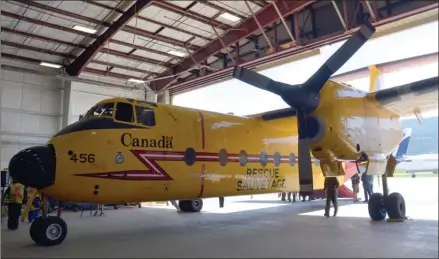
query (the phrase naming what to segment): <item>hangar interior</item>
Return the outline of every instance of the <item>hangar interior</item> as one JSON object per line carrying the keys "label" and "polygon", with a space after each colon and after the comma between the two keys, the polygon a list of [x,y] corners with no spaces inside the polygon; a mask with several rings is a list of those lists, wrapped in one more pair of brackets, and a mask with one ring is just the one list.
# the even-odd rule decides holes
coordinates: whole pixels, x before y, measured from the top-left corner
{"label": "hangar interior", "polygon": [[246,67],[262,69],[302,58],[299,54],[345,38],[366,19],[378,24],[379,33],[384,34],[436,19],[436,1],[316,1],[281,1],[274,3],[263,1],[151,1],[30,1],[2,0],[2,23],[1,46],[2,64],[1,97],[1,168],[5,168],[14,153],[31,145],[44,143],[58,130],[74,121],[97,101],[114,96],[145,99],[149,101],[170,102],[171,96],[229,78],[234,65],[241,64]]}
{"label": "hangar interior", "polygon": [[[258,71],[296,61],[319,53],[319,48],[348,38],[366,21],[377,26],[377,37],[438,20],[437,0],[418,1],[370,1],[364,0],[342,1],[268,1],[264,0],[242,1],[45,1],[6,0],[1,3],[1,70],[0,95],[0,168],[6,168],[12,156],[27,147],[44,144],[59,130],[74,122],[92,106],[103,99],[114,97],[122,97],[158,103],[172,103],[173,96],[213,84],[231,78],[233,67],[238,65]],[[437,62],[437,54],[418,58],[415,62]],[[360,71],[351,71],[339,76],[339,80],[355,77],[352,73],[364,73],[364,69]],[[382,64],[389,68],[407,65],[409,61],[399,64],[394,63]]]}

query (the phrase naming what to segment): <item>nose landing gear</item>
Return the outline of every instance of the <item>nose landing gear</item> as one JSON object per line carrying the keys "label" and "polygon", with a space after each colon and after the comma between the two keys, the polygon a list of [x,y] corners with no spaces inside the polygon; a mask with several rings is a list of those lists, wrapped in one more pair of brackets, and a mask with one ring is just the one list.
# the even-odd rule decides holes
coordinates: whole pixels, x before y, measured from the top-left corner
{"label": "nose landing gear", "polygon": [[[44,246],[54,246],[59,244],[63,242],[67,235],[67,223],[59,216],[61,215],[60,211],[58,212],[58,216],[49,216],[48,213],[47,198],[41,194],[42,201],[42,216],[33,221],[30,227],[30,235],[32,239],[36,244]],[[31,204],[35,195],[31,199],[32,201],[28,202],[28,207]],[[61,210],[59,207],[58,210]]]}
{"label": "nose landing gear", "polygon": [[59,244],[63,242],[67,235],[67,225],[65,221],[61,218],[56,216],[48,216],[46,217],[42,216],[35,220],[32,224],[30,228],[30,235],[33,241],[39,245],[46,246],[54,246]]}

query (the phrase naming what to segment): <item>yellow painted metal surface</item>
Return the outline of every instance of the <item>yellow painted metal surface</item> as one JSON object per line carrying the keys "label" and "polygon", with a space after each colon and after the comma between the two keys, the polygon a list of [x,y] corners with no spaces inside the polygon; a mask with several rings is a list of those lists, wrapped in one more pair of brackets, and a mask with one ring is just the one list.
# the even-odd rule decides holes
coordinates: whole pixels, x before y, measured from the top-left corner
{"label": "yellow painted metal surface", "polygon": [[[156,125],[150,127],[141,125],[136,122],[128,123],[115,120],[114,113],[109,119],[114,122],[112,128],[97,128],[85,130],[75,130],[52,138],[49,143],[53,145],[56,153],[56,175],[54,184],[41,190],[46,194],[58,200],[75,202],[114,203],[158,201],[293,191],[299,191],[298,162],[298,138],[296,116],[266,121],[258,117],[242,117],[161,104],[155,106],[122,98],[106,99],[101,103],[113,103],[122,102],[154,109]],[[321,105],[311,114],[322,122],[322,131],[312,144],[314,189],[322,189],[324,178],[322,170],[328,175],[339,176],[340,183],[344,182],[343,161],[353,161],[360,157],[357,146],[371,158],[371,164],[375,165],[373,174],[384,173],[386,158],[399,143],[402,133],[397,115],[382,108],[374,98],[366,97],[366,93],[328,80],[321,93]],[[84,162],[72,161],[72,154],[84,154]],[[87,160],[91,153],[94,159]],[[89,123],[95,117],[88,117]],[[68,125],[73,129],[76,125]]]}

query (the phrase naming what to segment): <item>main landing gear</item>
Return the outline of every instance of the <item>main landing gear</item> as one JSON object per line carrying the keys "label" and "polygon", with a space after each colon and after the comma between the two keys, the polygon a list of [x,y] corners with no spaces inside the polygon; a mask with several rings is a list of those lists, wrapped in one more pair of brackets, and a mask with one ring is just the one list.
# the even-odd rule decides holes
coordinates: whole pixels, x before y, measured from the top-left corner
{"label": "main landing gear", "polygon": [[[406,219],[406,210],[405,201],[403,197],[399,192],[389,193],[387,178],[388,174],[389,173],[393,174],[396,164],[392,155],[387,162],[386,171],[382,177],[383,190],[383,194],[379,193],[374,193],[370,196],[368,204],[368,208],[369,214],[371,219],[375,221],[380,221],[386,218],[386,213],[390,219],[395,220],[399,220]],[[366,174],[367,172],[367,166],[366,168]]]}
{"label": "main landing gear", "polygon": [[203,206],[203,200],[201,199],[196,199],[192,200],[179,200],[179,206],[181,211],[184,212],[199,212],[202,210]]}

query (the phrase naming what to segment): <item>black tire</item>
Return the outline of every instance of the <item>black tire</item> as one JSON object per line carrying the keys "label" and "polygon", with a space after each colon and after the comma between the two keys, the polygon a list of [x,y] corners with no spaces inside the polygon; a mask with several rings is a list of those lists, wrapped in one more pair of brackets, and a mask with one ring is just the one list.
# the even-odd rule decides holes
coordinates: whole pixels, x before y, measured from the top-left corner
{"label": "black tire", "polygon": [[368,208],[369,214],[371,219],[375,221],[380,221],[386,218],[386,208],[384,204],[384,198],[382,194],[380,193],[373,193],[370,197],[368,204]]}
{"label": "black tire", "polygon": [[33,241],[39,245],[46,246],[54,246],[59,244],[63,242],[67,235],[67,225],[64,220],[59,217],[53,216],[49,216],[46,218],[40,217],[33,222],[30,228],[30,235]]}
{"label": "black tire", "polygon": [[179,200],[178,203],[179,207],[182,212],[189,212],[190,210],[190,202],[192,201],[188,200]]}
{"label": "black tire", "polygon": [[392,193],[386,198],[385,203],[386,208],[389,218],[394,219],[404,219],[406,215],[406,212],[405,201],[403,197],[400,193],[394,192],[396,193]]}
{"label": "black tire", "polygon": [[199,212],[202,210],[203,206],[203,200],[201,199],[196,199],[192,200],[180,200],[179,203],[180,210],[184,212]]}

